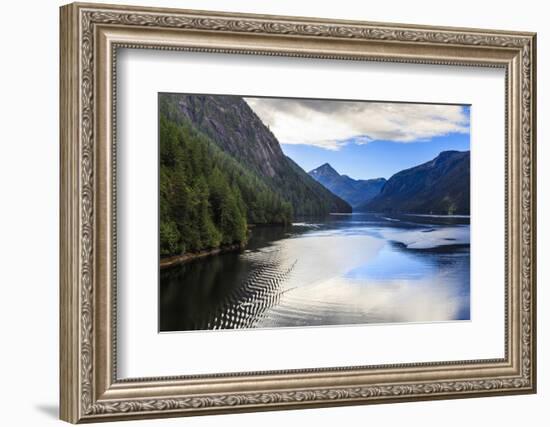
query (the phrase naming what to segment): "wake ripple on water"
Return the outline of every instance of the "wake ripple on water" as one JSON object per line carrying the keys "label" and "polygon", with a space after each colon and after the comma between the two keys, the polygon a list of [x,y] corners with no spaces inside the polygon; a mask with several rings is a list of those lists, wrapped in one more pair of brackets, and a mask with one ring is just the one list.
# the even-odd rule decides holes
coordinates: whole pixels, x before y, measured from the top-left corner
{"label": "wake ripple on water", "polygon": [[286,291],[283,285],[294,268],[297,260],[290,260],[284,257],[281,250],[269,248],[270,250],[251,252],[244,254],[245,259],[254,263],[256,267],[244,281],[243,285],[226,297],[212,314],[202,329],[236,329],[253,327],[261,319],[266,310],[278,304],[281,297]]}

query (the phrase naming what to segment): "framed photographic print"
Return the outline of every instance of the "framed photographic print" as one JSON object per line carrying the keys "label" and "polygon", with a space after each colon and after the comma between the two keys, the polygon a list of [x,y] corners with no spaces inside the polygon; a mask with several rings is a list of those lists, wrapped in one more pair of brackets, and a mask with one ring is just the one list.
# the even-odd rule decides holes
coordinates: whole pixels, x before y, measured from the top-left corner
{"label": "framed photographic print", "polygon": [[83,422],[526,393],[536,392],[536,327],[535,34],[529,33],[87,4],[73,4],[61,7],[61,379],[61,418],[72,423]]}

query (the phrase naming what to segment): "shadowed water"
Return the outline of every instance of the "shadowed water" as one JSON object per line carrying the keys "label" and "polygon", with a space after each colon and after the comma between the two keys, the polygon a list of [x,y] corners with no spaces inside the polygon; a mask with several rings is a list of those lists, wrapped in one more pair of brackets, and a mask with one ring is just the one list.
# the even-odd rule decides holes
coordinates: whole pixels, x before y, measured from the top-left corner
{"label": "shadowed water", "polygon": [[254,227],[247,250],[210,257],[161,271],[160,282],[160,331],[180,331],[214,329],[260,328],[378,323],[465,320],[470,319],[470,234],[469,217],[412,216],[408,215],[390,217],[370,214],[334,215],[322,220],[297,222],[287,227]]}

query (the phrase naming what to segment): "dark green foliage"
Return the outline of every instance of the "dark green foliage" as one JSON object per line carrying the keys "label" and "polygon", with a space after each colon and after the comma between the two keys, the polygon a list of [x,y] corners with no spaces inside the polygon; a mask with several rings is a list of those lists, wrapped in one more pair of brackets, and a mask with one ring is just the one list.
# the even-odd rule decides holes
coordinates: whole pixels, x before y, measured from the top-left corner
{"label": "dark green foliage", "polygon": [[160,130],[160,255],[166,256],[215,248],[222,245],[243,244],[247,238],[247,223],[288,223],[292,217],[292,209],[290,204],[267,187],[259,178],[217,147],[208,137],[196,130],[192,124],[184,120],[179,120],[177,124],[172,121],[167,106],[161,99]]}

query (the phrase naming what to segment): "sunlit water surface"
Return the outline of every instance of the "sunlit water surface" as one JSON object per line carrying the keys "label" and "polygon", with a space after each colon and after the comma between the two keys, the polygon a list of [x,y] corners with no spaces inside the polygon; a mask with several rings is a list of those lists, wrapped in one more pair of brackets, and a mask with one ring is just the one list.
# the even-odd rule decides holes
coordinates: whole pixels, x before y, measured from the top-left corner
{"label": "sunlit water surface", "polygon": [[261,328],[379,323],[466,320],[470,318],[470,232],[469,217],[403,216],[390,217],[368,214],[334,215],[322,220],[297,222],[288,227],[254,227],[246,250],[202,259],[161,271],[160,282],[160,331],[168,331],[244,328]]}

